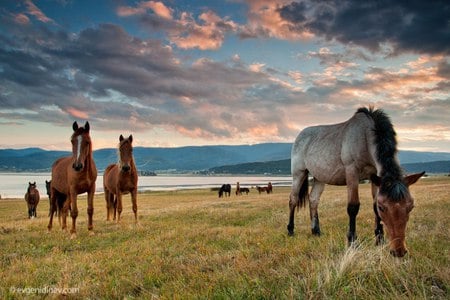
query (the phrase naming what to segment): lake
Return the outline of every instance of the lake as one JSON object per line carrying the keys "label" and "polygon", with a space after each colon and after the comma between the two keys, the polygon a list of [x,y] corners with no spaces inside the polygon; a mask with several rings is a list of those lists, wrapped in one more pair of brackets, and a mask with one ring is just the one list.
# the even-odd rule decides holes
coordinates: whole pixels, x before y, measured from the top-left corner
{"label": "lake", "polygon": [[[230,183],[234,191],[236,182],[240,182],[241,187],[250,187],[260,185],[266,185],[270,181],[274,187],[279,186],[290,186],[292,182],[292,176],[200,176],[178,175],[160,175],[156,176],[140,176],[138,183],[138,191],[161,191],[185,189],[208,188],[219,187],[225,183]],[[2,199],[9,198],[23,198],[28,187],[28,182],[36,182],[41,197],[46,197],[45,181],[51,178],[50,173],[0,173],[0,195]],[[102,173],[98,175],[96,183],[96,189],[97,193],[103,193],[103,180]]]}

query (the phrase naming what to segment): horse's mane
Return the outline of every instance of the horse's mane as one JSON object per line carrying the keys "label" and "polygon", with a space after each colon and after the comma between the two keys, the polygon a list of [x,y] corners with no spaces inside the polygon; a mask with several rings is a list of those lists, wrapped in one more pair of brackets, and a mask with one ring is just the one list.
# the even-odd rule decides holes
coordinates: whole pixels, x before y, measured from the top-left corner
{"label": "horse's mane", "polygon": [[374,121],[374,127],[373,131],[375,136],[376,152],[376,158],[382,167],[381,174],[381,179],[380,192],[387,195],[394,200],[399,200],[405,197],[408,190],[402,180],[403,176],[403,172],[396,158],[397,151],[397,146],[396,133],[389,117],[382,109],[378,109],[362,107],[358,109],[356,113],[364,113]]}

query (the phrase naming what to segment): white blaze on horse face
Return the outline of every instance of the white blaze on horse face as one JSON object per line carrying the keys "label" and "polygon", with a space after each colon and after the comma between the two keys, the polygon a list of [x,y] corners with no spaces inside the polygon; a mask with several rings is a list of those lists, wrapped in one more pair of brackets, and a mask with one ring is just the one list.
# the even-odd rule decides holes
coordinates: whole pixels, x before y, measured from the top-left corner
{"label": "white blaze on horse face", "polygon": [[77,162],[80,156],[81,148],[82,137],[80,134],[77,138]]}

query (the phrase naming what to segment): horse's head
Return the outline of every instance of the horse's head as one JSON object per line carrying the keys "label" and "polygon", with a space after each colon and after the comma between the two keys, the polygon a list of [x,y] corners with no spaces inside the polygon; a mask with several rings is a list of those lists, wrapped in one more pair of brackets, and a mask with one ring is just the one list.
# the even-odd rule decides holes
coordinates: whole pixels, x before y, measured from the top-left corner
{"label": "horse's head", "polygon": [[73,163],[72,166],[74,170],[78,172],[82,170],[85,166],[85,162],[89,157],[92,151],[92,147],[90,135],[89,136],[90,127],[88,122],[86,122],[84,127],[78,127],[77,122],[73,122],[73,128],[74,132],[71,138],[73,159]]}
{"label": "horse's head", "polygon": [[387,176],[385,177],[372,176],[372,181],[378,188],[376,199],[378,213],[382,221],[386,227],[390,238],[390,253],[394,256],[399,257],[403,257],[407,252],[405,241],[405,232],[410,213],[414,207],[414,200],[409,191],[409,186],[415,183],[425,172],[407,176],[400,180],[393,180]]}
{"label": "horse's head", "polygon": [[34,193],[36,189],[36,182],[32,182],[34,183],[29,182],[29,185],[27,191],[29,193]]}
{"label": "horse's head", "polygon": [[50,196],[51,190],[51,180],[49,181],[45,180],[46,186],[47,195]]}
{"label": "horse's head", "polygon": [[120,135],[119,140],[119,167],[122,172],[129,172],[131,169],[133,158],[133,150],[132,143],[133,139],[132,135],[125,139],[122,135]]}

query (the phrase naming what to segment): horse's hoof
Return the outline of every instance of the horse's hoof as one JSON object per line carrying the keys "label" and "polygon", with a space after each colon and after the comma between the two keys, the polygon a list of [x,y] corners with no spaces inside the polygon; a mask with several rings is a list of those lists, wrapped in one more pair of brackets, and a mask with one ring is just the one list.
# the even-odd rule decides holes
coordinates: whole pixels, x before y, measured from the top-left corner
{"label": "horse's hoof", "polygon": [[73,240],[77,238],[77,234],[76,233],[72,233],[70,237],[71,240]]}
{"label": "horse's hoof", "polygon": [[312,234],[315,236],[320,236],[321,234],[321,233],[320,229],[314,228],[312,230]]}
{"label": "horse's hoof", "polygon": [[95,232],[92,230],[89,231],[89,236],[95,236]]}

